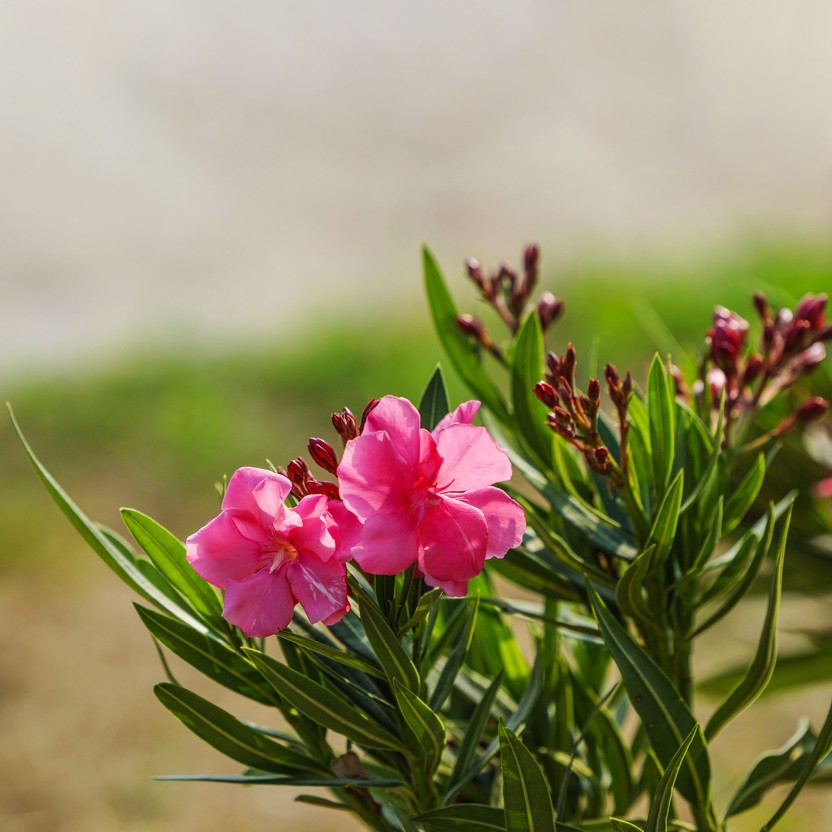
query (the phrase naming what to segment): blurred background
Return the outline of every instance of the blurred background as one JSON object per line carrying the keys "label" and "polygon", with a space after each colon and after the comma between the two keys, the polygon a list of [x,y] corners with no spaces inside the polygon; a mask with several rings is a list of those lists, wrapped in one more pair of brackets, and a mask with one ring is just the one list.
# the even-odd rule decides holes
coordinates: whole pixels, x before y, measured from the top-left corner
{"label": "blurred background", "polygon": [[[225,4],[214,0],[129,3],[8,1],[0,7],[0,383],[37,452],[89,515],[116,528],[121,504],[141,508],[184,538],[217,511],[213,482],[243,464],[286,463],[312,435],[328,436],[328,412],[389,392],[416,397],[440,355],[421,295],[419,243],[427,240],[443,264],[462,308],[475,311],[474,293],[463,281],[463,258],[474,255],[491,267],[504,257],[516,262],[526,241],[543,245],[544,286],[567,300],[566,316],[549,338],[557,350],[569,339],[640,375],[647,357],[671,335],[688,351],[700,345],[717,302],[751,318],[750,294],[763,287],[777,300],[832,289],[832,91],[832,5],[822,2],[642,2],[384,3],[377,1]],[[163,671],[123,588],[83,546],[33,478],[6,422],[0,433],[0,826],[9,832],[214,831],[263,827],[345,829],[343,820],[294,803],[284,790],[151,782],[154,773],[226,772],[229,766],[160,708],[150,690]],[[827,688],[772,702],[719,745],[727,780],[736,785],[755,755],[788,739],[799,712],[822,719],[828,697]],[[756,641],[757,618],[735,621],[736,642],[702,658],[721,665]],[[832,809],[829,797],[818,792],[801,798],[793,829],[808,828]],[[735,828],[755,830],[767,815],[750,812]],[[813,613],[828,623],[831,607],[820,600]]]}

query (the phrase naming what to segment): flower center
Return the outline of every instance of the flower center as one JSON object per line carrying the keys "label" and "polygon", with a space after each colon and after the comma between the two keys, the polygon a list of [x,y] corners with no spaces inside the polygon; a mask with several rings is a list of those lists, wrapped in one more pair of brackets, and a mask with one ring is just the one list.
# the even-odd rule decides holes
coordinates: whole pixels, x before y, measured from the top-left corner
{"label": "flower center", "polygon": [[281,567],[281,565],[294,559],[297,557],[297,550],[287,540],[275,540],[262,549],[262,553],[267,562],[271,560],[269,567],[269,572],[273,573]]}

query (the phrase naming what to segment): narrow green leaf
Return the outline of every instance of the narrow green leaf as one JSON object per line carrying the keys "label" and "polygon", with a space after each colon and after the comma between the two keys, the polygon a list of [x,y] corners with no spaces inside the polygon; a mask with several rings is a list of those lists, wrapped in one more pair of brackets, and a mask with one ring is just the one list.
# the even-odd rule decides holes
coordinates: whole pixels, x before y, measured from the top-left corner
{"label": "narrow green leaf", "polygon": [[665,493],[653,523],[650,533],[650,540],[657,546],[653,559],[654,564],[664,564],[669,554],[675,537],[679,519],[684,488],[684,470],[680,469],[670,486]]}
{"label": "narrow green leaf", "polygon": [[183,595],[196,611],[205,616],[209,621],[221,618],[222,604],[215,590],[195,572],[193,568],[186,560],[184,544],[165,528],[148,516],[134,509],[122,508],[121,515],[124,523],[137,542],[157,568],[177,591]]}
{"label": "narrow green leaf", "polygon": [[[153,777],[157,781],[225,783],[247,785],[280,785],[300,787],[318,787],[335,789],[352,787],[367,788],[382,788],[399,787],[405,784],[401,781],[388,779],[330,778],[311,778],[257,775],[212,775],[169,775]],[[328,801],[329,808],[349,808]]]}
{"label": "narrow green leaf", "polygon": [[724,520],[724,530],[727,535],[737,527],[753,504],[762,486],[766,472],[766,461],[764,453],[760,453],[751,468],[743,479],[730,495],[725,505]]}
{"label": "narrow green leaf", "polygon": [[705,729],[705,735],[708,741],[712,741],[722,728],[757,699],[767,685],[774,671],[777,654],[777,624],[782,592],[783,572],[787,538],[791,515],[790,509],[781,524],[766,613],[757,650],[745,676],[711,717]]}
{"label": "narrow green leaf", "polygon": [[627,820],[620,818],[611,817],[610,822],[612,829],[616,832],[644,832],[643,828]]}
{"label": "narrow green leaf", "polygon": [[660,356],[656,354],[652,363],[648,381],[648,409],[654,481],[659,495],[663,495],[671,476],[674,460],[675,432],[674,390]]}
{"label": "narrow green leaf", "polygon": [[701,731],[698,723],[687,736],[667,766],[652,799],[645,832],[668,832],[668,820],[675,783],[687,753],[696,736]]}
{"label": "narrow green leaf", "polygon": [[632,562],[619,580],[616,589],[616,600],[618,605],[625,614],[636,621],[644,628],[654,631],[657,627],[656,611],[650,605],[644,592],[645,581],[647,577],[653,570],[653,557],[655,550],[655,545],[651,545],[638,555],[636,559]]}
{"label": "narrow green leaf", "polygon": [[510,357],[510,383],[515,427],[518,438],[535,461],[545,470],[552,468],[552,454],[554,435],[547,425],[548,408],[538,400],[534,392],[535,384],[541,379],[543,360],[543,335],[538,314],[533,310],[525,319],[517,334]]}
{"label": "narrow green leaf", "polygon": [[416,758],[424,760],[427,772],[432,776],[439,764],[445,745],[445,727],[438,715],[422,700],[413,692],[396,682],[395,693],[400,712],[411,732],[414,742],[406,743]]}
{"label": "narrow green leaf", "polygon": [[460,741],[455,763],[447,785],[447,792],[451,792],[459,782],[467,782],[471,777],[476,775],[477,771],[472,774],[469,770],[477,749],[481,741],[483,732],[490,717],[494,701],[502,682],[503,674],[501,670],[491,683],[476,706],[467,723],[466,729]]}
{"label": "narrow green leaf", "polygon": [[430,697],[430,707],[436,711],[440,710],[453,689],[455,681],[463,665],[470,649],[478,614],[480,600],[477,598],[465,604],[465,626],[460,636],[456,641],[456,645],[448,657],[438,679],[435,687]]}
{"label": "narrow green leaf", "polygon": [[505,403],[496,386],[481,364],[476,351],[472,346],[468,337],[459,328],[457,324],[458,313],[438,265],[426,245],[423,249],[423,263],[426,295],[437,334],[446,354],[462,379],[475,394],[494,414],[503,423],[510,424],[510,416]]}
{"label": "narrow green leaf", "polygon": [[770,789],[782,783],[794,782],[801,774],[817,740],[817,736],[812,729],[807,719],[802,719],[799,724],[796,733],[780,748],[762,755],[756,760],[729,803],[724,814],[726,818],[740,813],[757,805]]}
{"label": "narrow green leaf", "polygon": [[801,774],[781,805],[768,822],[761,828],[760,832],[769,832],[780,821],[809,780],[816,768],[832,751],[832,706],[831,704],[825,720],[818,734],[817,742],[805,763]]}
{"label": "narrow green leaf", "polygon": [[449,410],[447,391],[440,366],[437,366],[429,381],[421,398],[419,408],[421,427],[430,431],[434,429],[444,416],[448,414]]}
{"label": "narrow green leaf", "polygon": [[[664,672],[611,614],[601,598],[590,587],[590,597],[602,634],[622,677],[628,695],[646,730],[653,748],[660,762],[667,768],[685,738],[698,723],[673,683]],[[700,732],[696,732],[690,753],[686,758],[679,776],[679,790],[689,802],[699,807],[710,805],[710,765],[706,745]]]}
{"label": "narrow green leaf", "polygon": [[505,815],[503,809],[482,804],[466,803],[438,808],[417,816],[415,820],[420,822],[431,832],[489,832],[506,832]]}
{"label": "narrow green leaf", "polygon": [[120,579],[145,599],[170,613],[200,632],[207,632],[205,625],[182,605],[176,603],[143,574],[136,561],[106,538],[96,526],[70,498],[36,456],[22,432],[10,407],[9,411],[12,423],[26,454],[45,488],[54,501],[91,548]]}
{"label": "narrow green leaf", "polygon": [[366,635],[391,686],[397,681],[403,686],[414,692],[419,692],[420,676],[415,666],[405,651],[392,628],[369,594],[354,581],[350,581],[353,592],[358,597],[360,616]]}
{"label": "narrow green leaf", "polygon": [[265,704],[274,705],[276,700],[264,684],[261,675],[239,654],[215,637],[198,632],[182,622],[137,604],[133,604],[142,621],[153,636],[173,653],[218,683],[240,694]]}
{"label": "narrow green leaf", "polygon": [[303,714],[318,724],[336,732],[368,748],[403,750],[400,740],[382,728],[362,711],[356,708],[347,700],[295,670],[256,650],[244,648],[245,653],[275,690]]}
{"label": "narrow green leaf", "polygon": [[302,650],[324,656],[338,663],[352,668],[370,676],[382,679],[386,676],[376,665],[324,643],[283,630],[277,633],[278,638],[282,641],[292,642]]}
{"label": "narrow green leaf", "polygon": [[543,771],[534,756],[507,726],[501,721],[499,725],[499,735],[503,781],[503,798],[507,832],[555,832],[554,811],[548,785]]}
{"label": "narrow green leaf", "polygon": [[259,770],[285,775],[295,772],[323,772],[318,764],[296,751],[282,746],[246,725],[220,708],[185,688],[169,683],[155,685],[154,692],[163,705],[199,737],[225,755],[243,764]]}

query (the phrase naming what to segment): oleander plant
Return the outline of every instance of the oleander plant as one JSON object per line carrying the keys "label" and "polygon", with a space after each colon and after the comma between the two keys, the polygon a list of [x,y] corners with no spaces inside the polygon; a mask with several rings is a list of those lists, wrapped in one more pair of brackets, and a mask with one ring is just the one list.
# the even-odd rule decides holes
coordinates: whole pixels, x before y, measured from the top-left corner
{"label": "oleander plant", "polygon": [[[38,459],[16,424],[23,447],[47,491],[92,549],[137,595],[136,611],[158,646],[166,679],[154,688],[160,703],[197,736],[229,758],[228,775],[179,775],[160,779],[303,787],[300,802],[353,813],[367,828],[381,832],[667,832],[728,832],[739,814],[762,803],[770,808],[761,832],[775,828],[807,786],[831,779],[832,713],[817,727],[795,715],[796,734],[782,747],[746,762],[747,774],[728,799],[708,749],[724,729],[763,694],[777,670],[779,613],[787,574],[802,569],[808,539],[822,538],[829,515],[816,507],[830,498],[829,478],[805,481],[823,456],[817,442],[802,446],[803,432],[828,432],[827,402],[810,391],[807,377],[823,366],[832,329],[825,316],[827,296],[806,296],[792,308],[774,308],[761,293],[753,298],[754,323],[718,306],[691,379],[666,356],[656,355],[643,384],[608,362],[600,373],[556,337],[564,302],[539,288],[539,250],[529,245],[519,271],[505,263],[491,273],[471,259],[466,270],[483,306],[482,315],[459,314],[436,261],[423,251],[426,296],[447,364],[470,390],[471,400],[450,404],[442,371],[437,367],[418,404],[380,391],[357,418],[348,408],[332,415],[332,439],[310,438],[307,453],[282,467],[242,467],[221,483],[219,513],[183,541],[137,509],[121,510],[131,540],[88,519]],[[702,635],[731,626],[725,617],[752,594],[766,597],[757,646],[720,688],[719,701],[702,710],[694,655]],[[177,660],[191,666],[213,682],[273,710],[267,725],[247,722],[176,682]],[[832,585],[829,549],[812,555],[820,586]],[[798,453],[797,478],[782,475],[780,449]],[[819,629],[819,654],[828,651],[829,630]],[[793,517],[801,521],[797,541],[788,536]]]}

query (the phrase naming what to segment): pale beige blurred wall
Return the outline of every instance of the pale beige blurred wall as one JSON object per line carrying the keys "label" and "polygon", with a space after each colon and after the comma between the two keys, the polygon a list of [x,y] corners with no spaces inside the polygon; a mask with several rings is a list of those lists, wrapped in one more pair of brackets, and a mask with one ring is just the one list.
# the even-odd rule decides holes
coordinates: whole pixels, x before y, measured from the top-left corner
{"label": "pale beige blurred wall", "polygon": [[3,0],[0,17],[0,375],[37,363],[62,363],[101,354],[101,348],[176,334],[199,342],[227,336],[273,334],[307,319],[312,302],[332,311],[419,297],[417,243],[427,239],[452,268],[466,252],[497,258],[534,237],[565,262],[584,253],[719,246],[754,235],[825,234],[832,214],[832,5],[825,0],[629,1],[398,2],[147,0],[143,2]]}

